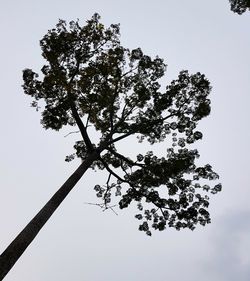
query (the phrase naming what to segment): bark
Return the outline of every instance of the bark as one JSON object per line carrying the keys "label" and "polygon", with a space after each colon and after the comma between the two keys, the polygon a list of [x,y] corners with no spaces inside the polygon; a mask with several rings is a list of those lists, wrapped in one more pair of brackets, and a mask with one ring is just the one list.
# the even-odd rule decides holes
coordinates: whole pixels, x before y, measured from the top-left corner
{"label": "bark", "polygon": [[55,211],[73,188],[82,176],[95,160],[97,160],[99,156],[99,153],[95,151],[91,152],[86,159],[67,180],[51,198],[45,205],[38,213],[27,225],[11,243],[6,249],[0,256],[0,280],[4,280],[3,279],[14,265],[42,228]]}

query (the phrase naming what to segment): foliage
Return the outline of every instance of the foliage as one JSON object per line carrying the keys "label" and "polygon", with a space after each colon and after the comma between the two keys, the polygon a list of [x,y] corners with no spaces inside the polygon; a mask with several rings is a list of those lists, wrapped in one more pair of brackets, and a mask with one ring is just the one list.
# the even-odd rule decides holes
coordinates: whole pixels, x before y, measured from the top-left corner
{"label": "foliage", "polygon": [[[119,39],[120,34],[119,25],[114,24],[107,28],[99,22],[101,17],[96,13],[82,28],[78,22],[71,21],[68,27],[65,21],[60,20],[56,27],[48,32],[41,41],[42,54],[47,63],[41,70],[43,79],[38,80],[38,74],[29,69],[23,71],[24,92],[33,98],[32,106],[42,110],[41,123],[45,129],[59,130],[64,126],[78,126],[82,137],[74,145],[75,153],[66,157],[66,161],[70,161],[79,156],[83,162],[89,153],[97,150],[100,155],[98,160],[93,163],[93,167],[108,171],[107,184],[94,186],[98,197],[102,198],[107,208],[113,195],[120,196],[119,205],[122,210],[135,201],[140,212],[135,217],[143,222],[138,228],[151,236],[151,228],[161,230],[165,229],[167,225],[178,229],[185,228],[194,229],[197,223],[204,225],[210,222],[210,216],[207,210],[209,203],[208,192],[214,194],[221,190],[220,183],[212,187],[201,183],[205,180],[216,180],[218,176],[209,164],[202,167],[196,165],[195,161],[199,156],[197,149],[188,149],[187,146],[202,138],[202,133],[196,130],[199,121],[210,114],[210,101],[208,97],[211,89],[208,79],[201,73],[191,74],[186,71],[181,71],[177,79],[173,81],[162,92],[159,80],[165,75],[166,65],[160,57],[151,58],[139,48],[130,50],[121,46]],[[136,136],[139,142],[147,141],[151,144],[164,141],[168,138],[172,143],[163,157],[157,157],[151,150],[144,154],[139,154],[133,159],[119,152],[115,143],[132,135]],[[100,142],[94,144],[87,130],[91,125],[100,135]]]}
{"label": "foliage", "polygon": [[250,0],[229,0],[231,6],[231,10],[234,12],[239,14],[240,15],[247,11],[245,10],[250,10]]}

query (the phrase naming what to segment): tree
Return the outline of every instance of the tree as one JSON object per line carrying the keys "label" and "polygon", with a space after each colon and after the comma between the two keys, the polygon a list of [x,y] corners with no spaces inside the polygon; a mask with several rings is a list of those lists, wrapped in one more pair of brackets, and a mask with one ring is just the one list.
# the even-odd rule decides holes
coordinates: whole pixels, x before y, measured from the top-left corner
{"label": "tree", "polygon": [[250,10],[250,0],[229,0],[231,6],[231,10],[234,12],[239,14],[240,15],[247,11],[245,10]]}
{"label": "tree", "polygon": [[[214,194],[221,190],[220,183],[212,187],[204,183],[204,180],[216,180],[218,176],[209,165],[197,166],[194,160],[200,156],[196,149],[188,149],[187,146],[202,138],[202,133],[196,129],[199,120],[210,114],[210,102],[208,98],[211,88],[209,82],[201,72],[191,75],[186,71],[181,71],[177,79],[162,91],[159,81],[165,74],[166,65],[160,57],[152,58],[144,54],[140,48],[130,50],[121,46],[119,39],[119,25],[112,25],[107,29],[99,21],[101,17],[96,13],[82,28],[78,22],[71,21],[68,25],[62,20],[40,40],[42,55],[48,63],[41,68],[42,80],[38,79],[38,74],[27,68],[23,72],[23,88],[25,93],[33,98],[32,106],[41,111],[41,123],[45,129],[52,129],[58,131],[65,126],[78,127],[80,138],[74,145],[75,153],[66,157],[65,161],[70,161],[77,157],[83,162],[48,202],[0,256],[0,281],[5,276],[47,221],[88,168],[107,170],[107,183],[101,186],[97,184],[94,188],[104,208],[109,208],[113,194],[119,198],[119,208],[127,208],[133,202],[137,203],[139,213],[134,216],[141,221],[138,229],[150,236],[152,229],[163,231],[168,225],[179,230],[185,228],[194,229],[197,224],[205,225],[210,222],[210,216],[207,210],[209,203],[208,192]],[[146,141],[153,145],[169,138],[172,142],[165,155],[159,157],[151,151],[140,153],[132,158],[117,149],[117,142],[133,136],[137,137],[139,143]],[[95,136],[99,134],[99,142],[95,144],[89,131],[90,126],[95,129]]]}

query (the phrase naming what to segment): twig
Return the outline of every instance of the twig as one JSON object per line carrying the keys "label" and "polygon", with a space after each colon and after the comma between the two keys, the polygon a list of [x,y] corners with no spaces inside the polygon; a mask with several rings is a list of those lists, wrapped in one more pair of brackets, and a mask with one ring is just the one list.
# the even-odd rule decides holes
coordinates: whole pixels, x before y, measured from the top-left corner
{"label": "twig", "polygon": [[79,130],[78,131],[74,131],[69,133],[64,136],[65,137],[66,137],[71,134],[77,133],[81,132]]}
{"label": "twig", "polygon": [[116,210],[112,209],[118,205],[114,205],[110,206],[104,204],[106,203],[101,203],[97,204],[99,203],[94,203],[84,202],[84,204],[92,205],[100,207],[102,210],[103,208],[103,212],[107,210],[107,209],[111,209],[111,210],[114,214],[118,216],[118,213],[114,211]]}

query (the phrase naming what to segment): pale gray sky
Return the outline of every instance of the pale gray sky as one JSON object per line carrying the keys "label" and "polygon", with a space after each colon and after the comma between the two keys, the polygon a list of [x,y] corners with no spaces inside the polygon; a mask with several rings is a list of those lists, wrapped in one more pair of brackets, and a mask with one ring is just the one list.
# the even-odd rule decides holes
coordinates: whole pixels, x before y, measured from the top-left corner
{"label": "pale gray sky", "polygon": [[83,204],[96,201],[93,185],[106,181],[101,173],[88,172],[43,229],[35,240],[5,279],[7,281],[52,281],[56,280],[65,281],[98,281],[102,280],[117,281],[150,281],[154,280],[189,281],[231,281],[235,280],[248,281],[250,277],[250,223],[249,186],[250,182],[249,161],[250,156],[248,148],[250,141],[249,125],[250,79],[250,12],[239,16],[230,11],[228,0],[212,0],[208,1],[192,0],[157,0],[153,1],[131,0],[124,1],[106,0],[79,1],[53,0],[34,1],[30,0],[0,0],[1,51],[0,56],[1,105],[0,118],[1,122],[0,171],[0,251],[2,251],[73,171],[79,162],[69,164],[64,161],[64,156],[70,154],[73,141],[71,137],[64,138],[63,134],[44,130],[39,123],[40,116],[29,105],[30,99],[24,96],[21,88],[22,80],[22,71],[26,66],[38,71],[43,64],[39,43],[43,35],[57,23],[58,19],[73,20],[79,18],[82,24],[96,12],[100,13],[105,24],[121,23],[121,40],[128,48],[141,47],[148,55],[164,57],[168,65],[166,83],[175,78],[180,70],[187,69],[191,72],[203,71],[210,80],[213,87],[212,96],[212,113],[207,119],[202,121],[200,127],[204,135],[203,140],[198,145],[203,163],[210,163],[220,175],[224,192],[211,198],[211,208],[212,224],[204,228],[200,227],[194,232],[187,231],[177,232],[172,229],[161,232],[154,232],[151,239],[137,230],[138,223],[134,218],[133,208],[119,211],[119,217],[108,211],[104,213],[96,207]]}

